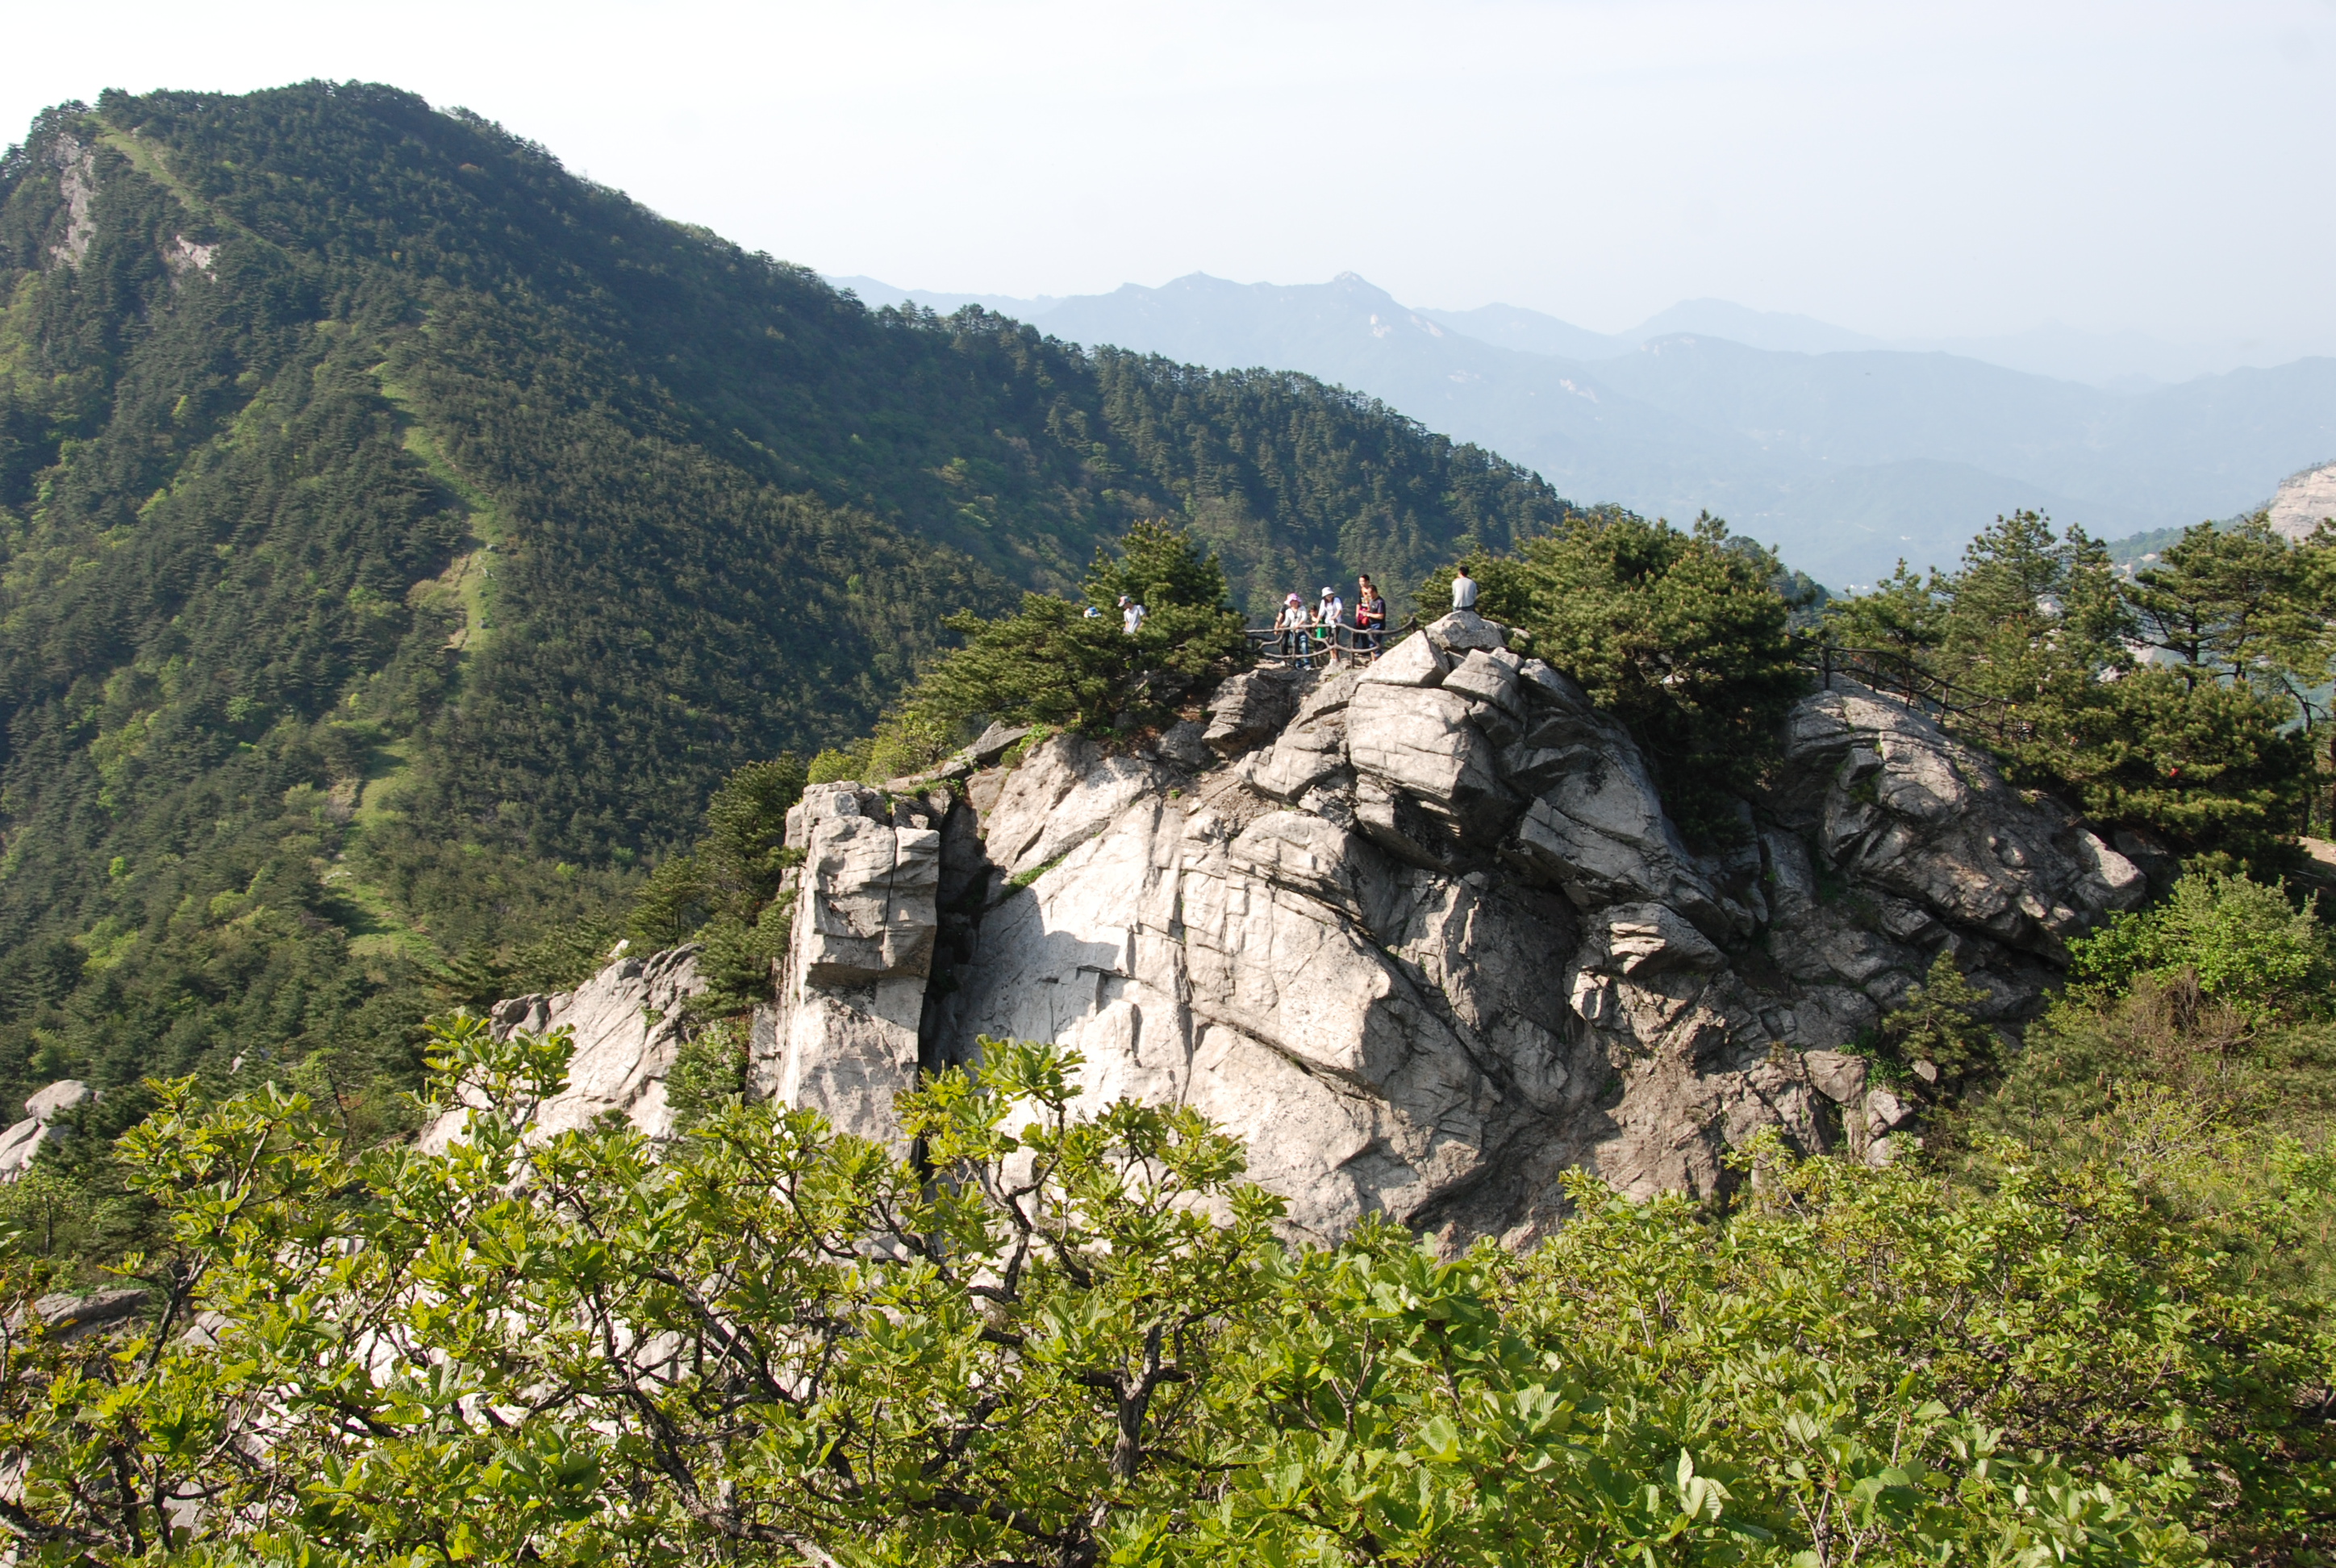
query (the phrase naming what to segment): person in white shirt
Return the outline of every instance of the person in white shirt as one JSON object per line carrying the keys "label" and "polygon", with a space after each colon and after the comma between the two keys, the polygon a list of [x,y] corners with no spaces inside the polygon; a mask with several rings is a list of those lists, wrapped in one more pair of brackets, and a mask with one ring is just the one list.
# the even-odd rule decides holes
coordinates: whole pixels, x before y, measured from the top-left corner
{"label": "person in white shirt", "polygon": [[1145,608],[1133,599],[1131,596],[1122,595],[1118,601],[1122,615],[1124,634],[1132,637],[1136,635],[1146,615]]}
{"label": "person in white shirt", "polygon": [[1314,620],[1318,648],[1326,663],[1335,665],[1338,661],[1339,631],[1344,611],[1343,603],[1331,585],[1324,585],[1315,609]]}
{"label": "person in white shirt", "polygon": [[1309,620],[1301,597],[1295,592],[1288,594],[1276,623],[1280,635],[1280,652],[1283,657],[1301,664],[1307,650]]}
{"label": "person in white shirt", "polygon": [[1452,583],[1452,603],[1454,610],[1474,610],[1477,600],[1478,585],[1463,565],[1456,568]]}

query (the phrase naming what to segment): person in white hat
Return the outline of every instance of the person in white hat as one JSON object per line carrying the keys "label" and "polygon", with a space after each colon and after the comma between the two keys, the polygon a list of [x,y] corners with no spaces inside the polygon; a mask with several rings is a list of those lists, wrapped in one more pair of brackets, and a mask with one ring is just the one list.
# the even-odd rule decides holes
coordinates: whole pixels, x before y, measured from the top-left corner
{"label": "person in white hat", "polygon": [[1315,635],[1318,648],[1328,663],[1335,665],[1338,661],[1339,638],[1344,612],[1344,604],[1332,586],[1324,584],[1314,611]]}
{"label": "person in white hat", "polygon": [[1300,596],[1294,591],[1288,594],[1275,624],[1280,632],[1279,648],[1281,657],[1303,665],[1308,643],[1308,616]]}

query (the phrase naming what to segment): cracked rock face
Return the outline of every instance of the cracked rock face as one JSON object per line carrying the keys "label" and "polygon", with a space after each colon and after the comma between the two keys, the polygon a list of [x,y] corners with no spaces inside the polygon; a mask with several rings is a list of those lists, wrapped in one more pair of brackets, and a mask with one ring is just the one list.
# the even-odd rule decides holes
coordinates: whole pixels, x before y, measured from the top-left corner
{"label": "cracked rock face", "polygon": [[[500,1000],[489,1013],[491,1032],[500,1040],[518,1029],[540,1035],[568,1027],[574,1040],[565,1088],[536,1107],[530,1136],[540,1138],[586,1126],[613,1112],[651,1135],[667,1136],[673,1127],[665,1084],[686,1033],[686,1004],[705,987],[696,969],[699,949],[691,944],[645,958],[618,956],[573,991]],[[423,1147],[439,1152],[461,1132],[468,1112],[458,1107],[443,1114],[420,1135]]]}
{"label": "cracked rock face", "polygon": [[68,133],[57,136],[48,150],[48,160],[57,170],[66,223],[63,232],[49,250],[51,259],[69,268],[78,270],[96,233],[96,218],[92,209],[96,193],[95,150]]}
{"label": "cracked rock face", "polygon": [[[792,1105],[819,1108],[840,1130],[898,1143],[891,1101],[917,1081],[921,1019],[939,928],[937,896],[942,874],[942,842],[936,810],[919,796],[897,804],[884,793],[851,783],[813,785],[788,815],[787,846],[805,855],[793,875],[796,901],[775,1008],[758,1015],[750,1039],[749,1090]],[[1047,841],[1044,822],[1032,823],[1027,851],[1035,853]],[[1058,770],[1055,782],[1077,786]]]}
{"label": "cracked rock face", "polygon": [[1471,614],[1445,618],[1365,670],[1247,678],[1218,700],[1202,747],[1188,735],[1127,755],[1059,735],[951,792],[897,800],[845,784],[811,791],[789,834],[806,855],[779,1002],[756,1020],[756,1080],[765,1093],[821,1108],[846,1129],[897,1142],[890,1096],[926,1070],[977,1059],[983,1037],[1052,1039],[1082,1053],[1085,1097],[1192,1105],[1247,1142],[1252,1177],[1288,1198],[1293,1232],[1329,1239],[1377,1212],[1455,1245],[1483,1233],[1529,1240],[1563,1219],[1562,1173],[1585,1167],[1634,1194],[1718,1192],[1733,1179],[1725,1153],[1770,1126],[1798,1146],[1889,1159],[1913,1115],[1844,1049],[1949,950],[2007,1024],[2033,1012],[2076,933],[2144,896],[2143,875],[2059,804],[2024,795],[1923,716],[1856,687],[1811,694],[1792,713],[1780,775],[1732,845],[1691,847],[1663,811],[1653,772],[1629,735],[1562,676],[1506,648],[1502,628]]}
{"label": "cracked rock face", "polygon": [[1786,755],[1800,776],[1802,814],[1815,811],[1815,845],[1847,876],[1909,906],[1893,934],[1912,937],[1929,926],[1922,911],[2022,951],[2065,962],[2064,940],[2090,928],[2103,911],[2132,907],[2146,893],[2142,872],[2081,823],[2073,812],[2014,792],[1981,756],[1886,699],[1852,688],[1818,694],[1802,702],[1789,722]]}

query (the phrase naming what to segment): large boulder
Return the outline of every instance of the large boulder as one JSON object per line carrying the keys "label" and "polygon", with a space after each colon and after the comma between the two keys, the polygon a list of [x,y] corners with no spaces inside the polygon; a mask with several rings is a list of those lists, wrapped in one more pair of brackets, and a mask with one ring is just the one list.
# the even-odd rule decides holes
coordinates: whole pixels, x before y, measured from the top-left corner
{"label": "large boulder", "polygon": [[1347,755],[1358,774],[1368,775],[1391,794],[1399,794],[1471,836],[1494,842],[1520,804],[1498,776],[1495,744],[1474,720],[1470,700],[1449,688],[1416,688],[1367,681],[1358,686],[1345,714]]}
{"label": "large boulder", "polygon": [[0,1132],[0,1183],[15,1183],[29,1169],[42,1148],[66,1137],[70,1130],[62,1118],[95,1096],[88,1085],[80,1079],[56,1081],[37,1091],[24,1102],[25,1118]]}
{"label": "large boulder", "polygon": [[897,1142],[892,1100],[916,1082],[925,993],[939,925],[937,901],[942,869],[942,838],[934,803],[918,796],[898,803],[881,792],[852,784],[813,785],[788,815],[787,847],[803,852],[792,882],[795,898],[787,951],[780,962],[775,1006],[759,1013],[750,1035],[749,1087],[788,1105],[819,1109],[841,1131]]}
{"label": "large boulder", "polygon": [[1225,756],[1238,755],[1275,735],[1294,716],[1298,702],[1299,673],[1283,667],[1261,666],[1223,682],[1210,704],[1210,723],[1202,736],[1205,744]]}
{"label": "large boulder", "polygon": [[89,1086],[82,1080],[68,1079],[54,1082],[27,1097],[24,1107],[30,1118],[45,1124],[56,1122],[62,1116],[92,1100],[94,1096]]}
{"label": "large boulder", "polygon": [[141,1318],[151,1302],[148,1292],[131,1287],[85,1292],[69,1291],[44,1295],[13,1315],[8,1328],[18,1333],[37,1321],[52,1340],[67,1343],[101,1332],[131,1325]]}
{"label": "large boulder", "polygon": [[1425,627],[1422,637],[1447,655],[1458,658],[1472,651],[1505,649],[1508,628],[1473,611],[1456,609]]}
{"label": "large boulder", "polygon": [[1953,739],[1929,716],[1860,687],[1814,693],[1796,706],[1788,722],[1785,754],[1790,770],[1775,804],[1839,873],[1893,900],[1899,908],[1881,922],[1888,935],[1903,941],[1956,930],[2054,962],[2065,960],[2067,940],[2096,927],[2108,913],[2137,905],[2148,893],[2146,875],[2060,803],[2014,789],[1983,754]]}
{"label": "large boulder", "polygon": [[1270,745],[1251,755],[1242,777],[1253,789],[1279,800],[1292,802],[1337,777],[1347,765],[1348,713],[1360,681],[1368,678],[1368,672],[1348,668],[1318,680],[1306,689],[1293,716]]}

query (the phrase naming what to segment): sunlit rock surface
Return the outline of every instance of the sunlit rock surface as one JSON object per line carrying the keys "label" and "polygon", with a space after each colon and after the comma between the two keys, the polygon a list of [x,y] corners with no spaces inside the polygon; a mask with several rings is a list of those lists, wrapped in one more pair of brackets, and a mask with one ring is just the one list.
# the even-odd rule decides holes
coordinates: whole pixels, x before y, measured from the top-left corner
{"label": "sunlit rock surface", "polygon": [[1549,667],[1509,650],[1502,627],[1462,612],[1397,644],[1370,669],[1247,677],[1228,685],[1204,729],[1127,750],[1060,735],[921,794],[818,785],[790,819],[789,843],[801,850],[791,946],[753,1034],[754,1091],[822,1110],[842,1128],[899,1144],[891,1099],[924,1072],[977,1059],[983,1037],[1052,1039],[1081,1052],[1086,1096],[1194,1105],[1246,1141],[1253,1178],[1287,1197],[1294,1232],[1330,1239],[1377,1212],[1455,1245],[1478,1234],[1529,1240],[1563,1219],[1562,1174],[1583,1167],[1633,1193],[1718,1193],[1736,1179],[1726,1153],[1771,1126],[1795,1145],[1886,1161],[1911,1137],[1914,1110],[1846,1049],[1948,951],[1985,994],[1988,1017],[2010,1024],[2033,1014],[2075,935],[2144,897],[2143,874],[2059,804],[2011,789],[1989,761],[1898,703],[1851,686],[1810,694],[1789,716],[1781,769],[1729,845],[1692,846],[1664,812],[1653,771],[1626,732]]}

